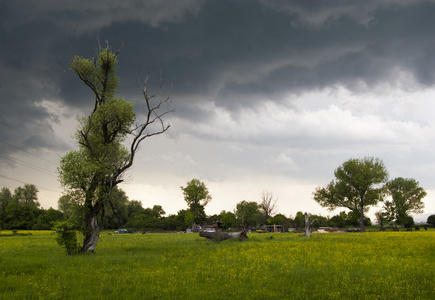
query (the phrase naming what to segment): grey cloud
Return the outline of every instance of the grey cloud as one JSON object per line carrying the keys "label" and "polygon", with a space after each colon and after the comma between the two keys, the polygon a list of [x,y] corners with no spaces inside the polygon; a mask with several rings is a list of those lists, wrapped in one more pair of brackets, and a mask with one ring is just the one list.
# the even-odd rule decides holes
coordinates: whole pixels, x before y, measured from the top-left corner
{"label": "grey cloud", "polygon": [[[68,69],[71,52],[87,57],[91,56],[97,43],[97,35],[103,41],[108,39],[114,48],[124,45],[119,61],[120,89],[121,95],[138,102],[141,97],[136,85],[137,72],[144,76],[149,67],[156,79],[156,68],[161,67],[165,83],[172,82],[178,117],[205,123],[213,113],[198,109],[198,103],[210,102],[231,112],[236,120],[239,111],[248,108],[255,110],[266,98],[282,104],[285,95],[323,89],[330,86],[343,86],[352,90],[369,89],[379,84],[397,84],[397,70],[410,73],[421,88],[433,86],[435,78],[435,41],[433,37],[435,6],[434,1],[396,2],[382,5],[375,1],[351,2],[318,1],[308,6],[308,1],[175,1],[169,4],[158,1],[114,1],[108,2],[78,1],[69,4],[49,0],[13,2],[3,5],[0,38],[5,47],[0,50],[2,95],[8,95],[8,107],[11,117],[15,114],[33,124],[45,125],[48,132],[52,122],[47,112],[33,105],[43,99],[64,101],[65,105],[86,110],[91,97],[89,92]],[[18,102],[26,103],[27,110],[14,109]],[[5,128],[15,128],[13,122],[5,118]],[[5,138],[21,134],[19,130],[15,133],[9,132]],[[27,132],[29,136],[36,134],[40,129]],[[0,117],[4,118],[7,110],[3,108]]]}
{"label": "grey cloud", "polygon": [[27,0],[9,2],[5,9],[5,18],[3,18],[3,27],[10,28],[41,20],[53,22],[54,25],[62,27],[82,33],[89,31],[97,30],[105,26],[109,26],[112,22],[137,21],[149,24],[154,27],[157,27],[164,23],[177,23],[182,22],[186,15],[195,14],[200,8],[200,4],[203,0],[168,0],[163,2],[158,0],[136,1],[138,0],[122,0],[90,1],[82,0],[63,2],[55,0],[41,0],[37,1]]}

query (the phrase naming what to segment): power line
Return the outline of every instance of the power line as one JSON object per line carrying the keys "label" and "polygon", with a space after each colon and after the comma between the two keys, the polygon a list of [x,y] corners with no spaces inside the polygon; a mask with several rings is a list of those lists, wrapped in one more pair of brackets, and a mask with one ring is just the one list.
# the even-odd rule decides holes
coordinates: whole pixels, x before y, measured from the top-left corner
{"label": "power line", "polygon": [[[21,181],[4,175],[0,174],[0,178],[1,177],[14,181],[25,184],[30,184],[27,182]],[[58,191],[57,191],[44,187],[38,185],[34,185],[41,189],[57,193],[61,193]]]}
{"label": "power line", "polygon": [[21,161],[15,158],[2,154],[0,154],[0,157],[2,157],[9,160],[24,166],[35,170],[51,176],[54,177],[56,177],[57,176],[52,173],[47,173],[51,171],[49,171],[35,165]]}
{"label": "power line", "polygon": [[36,155],[28,152],[20,148],[10,144],[1,140],[0,141],[0,142],[9,146],[13,148],[21,151],[27,154],[35,157],[40,159],[57,166],[58,164],[46,159]]}

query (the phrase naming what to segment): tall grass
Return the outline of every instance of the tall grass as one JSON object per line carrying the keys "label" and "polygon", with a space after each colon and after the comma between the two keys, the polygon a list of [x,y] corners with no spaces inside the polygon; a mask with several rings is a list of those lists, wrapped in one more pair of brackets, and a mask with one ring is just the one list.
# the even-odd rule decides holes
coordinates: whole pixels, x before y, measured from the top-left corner
{"label": "tall grass", "polygon": [[299,237],[295,234],[250,234],[249,239],[243,242],[232,240],[214,243],[193,234],[124,234],[112,235],[102,234],[95,254],[74,256],[67,256],[64,249],[58,246],[53,235],[47,234],[43,235],[0,237],[0,298],[7,299],[25,298],[34,299],[232,299],[433,299],[435,294],[434,288],[435,262],[435,231],[419,232],[393,232],[338,234],[313,234],[311,238]]}

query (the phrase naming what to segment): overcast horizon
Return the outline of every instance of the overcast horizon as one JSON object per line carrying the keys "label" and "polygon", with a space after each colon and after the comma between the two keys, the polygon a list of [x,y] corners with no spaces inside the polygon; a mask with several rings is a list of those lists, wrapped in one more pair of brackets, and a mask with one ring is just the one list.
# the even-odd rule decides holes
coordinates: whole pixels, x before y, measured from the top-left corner
{"label": "overcast horizon", "polygon": [[[318,0],[310,1],[252,0],[212,1],[208,0],[84,1],[21,0],[0,3],[1,30],[0,83],[0,187],[16,188],[26,183],[38,186],[38,200],[44,208],[56,208],[62,189],[57,179],[56,170],[60,157],[76,147],[73,135],[77,125],[76,117],[88,114],[93,104],[92,92],[68,69],[72,53],[89,59],[94,54],[99,42],[104,46],[107,39],[113,49],[122,48],[118,59],[119,95],[134,103],[139,119],[142,97],[136,81],[151,74],[150,88],[158,85],[160,69],[163,80],[163,91],[171,93],[175,110],[166,119],[172,126],[166,133],[144,142],[126,181],[120,186],[131,200],[140,200],[145,208],[160,204],[168,215],[187,208],[180,188],[194,177],[205,182],[213,199],[204,209],[209,216],[223,210],[232,211],[240,200],[259,201],[263,191],[272,192],[278,199],[278,212],[288,216],[300,211],[332,216],[346,209],[339,208],[330,213],[311,198],[316,186],[326,186],[334,177],[334,170],[350,158],[376,157],[384,162],[392,179],[398,177],[415,178],[426,191],[424,214],[416,216],[416,222],[426,221],[428,215],[435,214],[435,184],[433,177],[435,166],[435,59],[435,1],[348,1]],[[371,208],[368,216],[374,221],[374,214],[381,206]]]}

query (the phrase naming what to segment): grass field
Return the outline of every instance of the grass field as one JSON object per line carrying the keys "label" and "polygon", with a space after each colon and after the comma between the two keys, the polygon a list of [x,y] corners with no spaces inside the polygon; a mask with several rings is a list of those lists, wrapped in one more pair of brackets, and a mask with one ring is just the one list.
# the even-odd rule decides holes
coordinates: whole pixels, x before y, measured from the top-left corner
{"label": "grass field", "polygon": [[243,242],[232,240],[214,243],[193,234],[122,234],[114,235],[102,234],[95,254],[67,256],[65,250],[56,244],[54,235],[47,232],[31,232],[33,236],[0,236],[0,299],[7,299],[318,299],[435,299],[435,231],[347,233],[313,234],[311,238],[299,237],[295,234],[249,234],[249,239]]}

